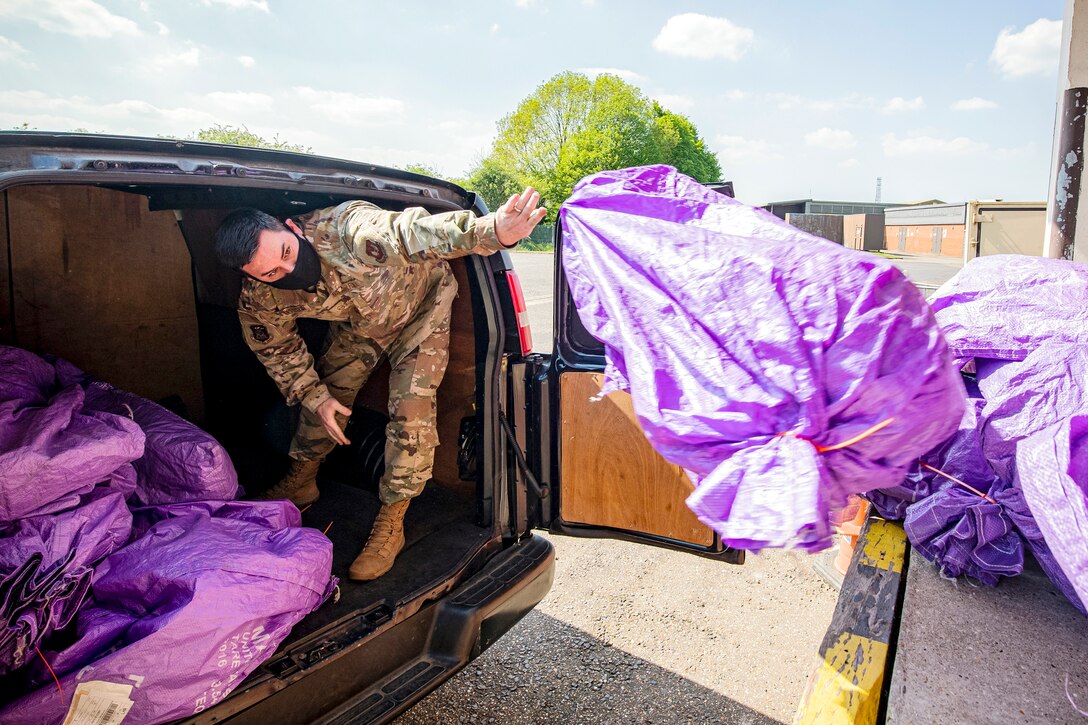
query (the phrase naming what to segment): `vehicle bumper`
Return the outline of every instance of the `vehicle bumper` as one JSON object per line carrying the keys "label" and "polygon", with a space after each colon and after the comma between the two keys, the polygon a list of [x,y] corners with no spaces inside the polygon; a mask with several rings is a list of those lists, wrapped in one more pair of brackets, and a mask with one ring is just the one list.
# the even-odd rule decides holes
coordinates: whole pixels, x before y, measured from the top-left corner
{"label": "vehicle bumper", "polygon": [[418,612],[320,664],[320,671],[290,678],[245,709],[224,718],[212,718],[209,722],[263,725],[274,722],[294,723],[353,724],[388,722],[427,695],[491,645],[541,601],[553,584],[555,557],[551,542],[539,536],[530,536],[493,557],[484,568],[441,599],[423,606]]}

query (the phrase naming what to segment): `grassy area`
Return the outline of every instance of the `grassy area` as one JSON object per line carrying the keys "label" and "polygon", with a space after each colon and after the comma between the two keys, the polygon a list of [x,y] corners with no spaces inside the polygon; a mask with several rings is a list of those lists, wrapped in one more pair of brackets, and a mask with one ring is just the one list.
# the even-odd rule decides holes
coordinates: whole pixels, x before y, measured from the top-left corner
{"label": "grassy area", "polygon": [[889,259],[904,259],[901,255],[894,254],[885,250],[869,250],[870,253]]}
{"label": "grassy area", "polygon": [[535,241],[531,238],[522,241],[518,246],[518,251],[543,251],[550,252],[554,251],[553,241],[549,240],[544,242]]}

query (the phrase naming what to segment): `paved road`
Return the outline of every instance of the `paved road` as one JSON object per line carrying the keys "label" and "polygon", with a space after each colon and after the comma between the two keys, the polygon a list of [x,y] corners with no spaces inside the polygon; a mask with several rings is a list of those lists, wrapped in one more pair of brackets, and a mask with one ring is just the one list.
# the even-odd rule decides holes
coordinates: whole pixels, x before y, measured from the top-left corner
{"label": "paved road", "polygon": [[550,352],[552,348],[553,330],[553,301],[555,256],[550,252],[525,252],[512,254],[514,265],[522,284],[534,339],[534,350],[542,352]]}
{"label": "paved road", "polygon": [[962,259],[954,257],[923,255],[896,255],[890,261],[902,270],[917,285],[922,289],[938,287],[950,278],[963,267]]}

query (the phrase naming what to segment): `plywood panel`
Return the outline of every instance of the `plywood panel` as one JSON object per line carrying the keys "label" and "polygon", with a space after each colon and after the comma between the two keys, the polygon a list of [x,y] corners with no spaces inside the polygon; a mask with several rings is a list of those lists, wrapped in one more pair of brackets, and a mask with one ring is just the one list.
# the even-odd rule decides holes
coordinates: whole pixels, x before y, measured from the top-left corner
{"label": "plywood panel", "polygon": [[14,331],[11,316],[11,311],[9,265],[9,249],[7,232],[8,228],[7,217],[7,191],[0,192],[0,344],[12,344],[14,340]]}
{"label": "plywood panel", "polygon": [[656,452],[645,438],[634,414],[630,396],[625,393],[614,393],[597,402],[589,400],[600,393],[603,375],[591,373],[574,373],[561,375],[561,469],[562,483],[561,516],[565,522],[605,526],[648,533],[706,546],[713,543],[713,532],[701,523],[683,502],[693,488],[682,468],[668,462]]}
{"label": "plywood panel", "polygon": [[145,197],[92,187],[62,186],[31,186],[9,190],[9,214],[17,344],[35,352],[61,355],[101,379],[154,400],[178,394],[194,419],[201,419],[203,407],[199,368],[197,331],[190,258],[172,211],[150,212]]}

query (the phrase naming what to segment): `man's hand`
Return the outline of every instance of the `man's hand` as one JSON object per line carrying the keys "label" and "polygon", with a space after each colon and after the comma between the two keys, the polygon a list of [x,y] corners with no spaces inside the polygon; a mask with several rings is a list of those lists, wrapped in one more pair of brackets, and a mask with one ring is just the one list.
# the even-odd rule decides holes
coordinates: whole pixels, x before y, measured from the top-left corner
{"label": "man's hand", "polygon": [[317,407],[316,413],[330,436],[337,444],[346,445],[351,442],[346,438],[337,419],[337,414],[343,415],[347,419],[352,411],[333,398],[329,398]]}
{"label": "man's hand", "polygon": [[524,192],[512,195],[508,201],[497,210],[495,230],[500,244],[506,247],[512,247],[522,239],[527,238],[537,224],[543,220],[548,210],[544,207],[536,208],[540,201],[540,195],[531,186],[526,188]]}

